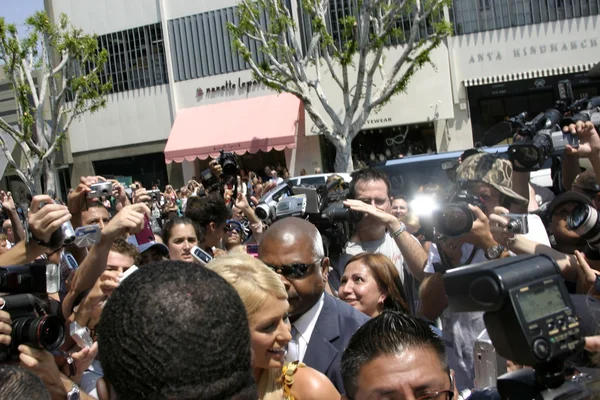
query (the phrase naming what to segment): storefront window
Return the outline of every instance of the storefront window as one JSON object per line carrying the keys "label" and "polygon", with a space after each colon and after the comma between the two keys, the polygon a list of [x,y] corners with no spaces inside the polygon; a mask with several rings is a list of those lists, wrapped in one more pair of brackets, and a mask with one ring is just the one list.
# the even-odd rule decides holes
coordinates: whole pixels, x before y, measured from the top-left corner
{"label": "storefront window", "polygon": [[163,152],[143,155],[119,158],[109,160],[95,161],[93,163],[95,173],[100,176],[109,177],[122,176],[131,177],[133,181],[140,181],[147,188],[153,187],[151,185],[158,184],[162,189],[168,182],[168,176]]}
{"label": "storefront window", "polygon": [[354,140],[352,146],[355,168],[373,163],[396,159],[412,155],[436,152],[434,124],[428,123],[426,124],[392,127],[361,131]]}

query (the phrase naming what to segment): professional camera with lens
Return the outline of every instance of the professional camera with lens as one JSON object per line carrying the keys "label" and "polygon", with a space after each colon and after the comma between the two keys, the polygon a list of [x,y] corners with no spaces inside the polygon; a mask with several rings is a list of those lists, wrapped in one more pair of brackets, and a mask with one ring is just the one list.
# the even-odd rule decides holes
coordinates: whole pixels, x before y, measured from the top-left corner
{"label": "professional camera with lens", "polygon": [[485,312],[484,317],[485,326],[497,353],[506,359],[522,365],[532,366],[533,370],[523,369],[505,374],[498,378],[497,389],[502,399],[582,399],[589,389],[586,385],[593,382],[583,374],[572,380],[566,380],[566,366],[571,358],[582,352],[584,348],[584,339],[580,332],[579,321],[574,311],[574,307],[557,264],[552,258],[543,255],[513,257],[452,269],[444,275],[443,280],[449,303],[449,309],[453,312]]}
{"label": "professional camera with lens", "polygon": [[[316,226],[323,238],[325,248],[330,256],[340,255],[346,243],[349,239],[352,225],[360,221],[362,214],[345,207],[342,202],[348,198],[349,190],[348,184],[339,178],[333,180],[328,184],[317,187],[293,187],[291,182],[282,183],[264,195],[255,210],[256,216],[261,220],[271,222],[290,216],[305,218]],[[342,190],[333,190],[340,187]]]}
{"label": "professional camera with lens", "polygon": [[597,96],[590,99],[582,99],[583,105],[580,107],[575,108],[576,112],[572,113],[573,115],[564,119],[562,124],[563,126],[576,123],[580,121],[583,122],[592,122],[596,127],[600,127],[600,96]]}
{"label": "professional camera with lens", "polygon": [[239,168],[237,160],[237,156],[233,153],[229,152],[225,152],[224,150],[220,150],[220,155],[217,159],[217,162],[221,165],[224,175],[229,176],[237,176]]}
{"label": "professional camera with lens", "polygon": [[567,225],[568,229],[574,231],[581,237],[586,240],[589,246],[597,250],[600,250],[600,223],[598,211],[590,205],[582,203],[575,207],[571,213],[567,218]]}
{"label": "professional camera with lens", "polygon": [[471,194],[467,190],[459,189],[449,197],[446,203],[433,213],[434,236],[437,240],[446,237],[460,237],[470,232],[474,222],[477,218],[470,209],[468,205],[473,205],[479,207],[485,213],[486,209],[482,199]]}
{"label": "professional camera with lens", "polygon": [[[65,337],[65,325],[63,319],[51,313],[52,305],[46,294],[57,292],[60,288],[60,270],[56,264],[47,264],[42,261],[18,266],[0,267],[0,292],[12,294],[3,297],[4,301],[2,309],[10,314],[12,322],[11,342],[10,346],[0,345],[0,362],[19,359],[18,347],[21,343],[35,348],[53,351],[59,348],[63,344]],[[60,307],[56,302],[55,306]]]}
{"label": "professional camera with lens", "polygon": [[579,144],[577,136],[568,133],[564,133],[561,128],[561,123],[563,119],[563,114],[559,111],[555,109],[549,109],[542,113],[538,114],[532,121],[526,123],[525,125],[518,133],[526,139],[509,145],[508,152],[509,158],[513,165],[513,169],[518,172],[529,171],[535,171],[541,169],[547,159],[553,156],[562,155],[567,145],[577,148]]}

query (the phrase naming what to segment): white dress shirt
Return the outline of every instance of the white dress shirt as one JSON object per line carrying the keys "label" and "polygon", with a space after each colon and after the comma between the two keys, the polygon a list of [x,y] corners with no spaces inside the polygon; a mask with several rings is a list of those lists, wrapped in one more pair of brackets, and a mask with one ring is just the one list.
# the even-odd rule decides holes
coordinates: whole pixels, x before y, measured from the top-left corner
{"label": "white dress shirt", "polygon": [[293,323],[293,325],[298,332],[297,334],[288,345],[288,351],[286,355],[286,360],[289,362],[298,361],[303,362],[311,337],[323,307],[325,294],[323,293],[315,305]]}

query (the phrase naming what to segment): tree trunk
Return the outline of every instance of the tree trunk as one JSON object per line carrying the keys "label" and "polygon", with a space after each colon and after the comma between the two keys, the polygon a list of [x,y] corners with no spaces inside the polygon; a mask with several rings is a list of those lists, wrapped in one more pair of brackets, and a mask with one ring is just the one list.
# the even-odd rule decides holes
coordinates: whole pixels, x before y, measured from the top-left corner
{"label": "tree trunk", "polygon": [[352,155],[352,146],[350,141],[346,141],[342,143],[335,145],[336,149],[336,153],[334,165],[335,172],[341,172],[350,173],[354,170],[353,166]]}
{"label": "tree trunk", "polygon": [[61,197],[58,194],[56,184],[56,170],[53,162],[46,162],[44,166],[45,191],[45,193],[50,194],[54,197]]}

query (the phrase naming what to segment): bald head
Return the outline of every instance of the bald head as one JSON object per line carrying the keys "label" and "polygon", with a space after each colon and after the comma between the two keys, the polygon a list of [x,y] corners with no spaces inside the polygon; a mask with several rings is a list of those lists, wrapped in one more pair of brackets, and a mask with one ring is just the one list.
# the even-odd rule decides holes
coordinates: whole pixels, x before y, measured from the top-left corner
{"label": "bald head", "polygon": [[288,217],[275,222],[266,231],[263,236],[259,250],[264,247],[262,243],[272,244],[276,243],[287,246],[306,241],[312,243],[313,255],[317,258],[321,258],[325,256],[322,238],[320,233],[316,227],[311,223],[303,219],[295,217]]}
{"label": "bald head", "polygon": [[[323,294],[328,277],[330,263],[328,258],[324,257],[323,244],[321,236],[316,227],[309,222],[298,218],[288,217],[273,224],[265,233],[259,247],[259,259],[279,273],[288,295],[290,321],[293,322],[313,307]],[[294,276],[291,271],[299,272],[300,276]]]}

